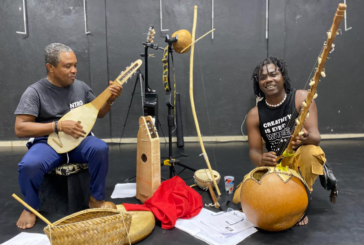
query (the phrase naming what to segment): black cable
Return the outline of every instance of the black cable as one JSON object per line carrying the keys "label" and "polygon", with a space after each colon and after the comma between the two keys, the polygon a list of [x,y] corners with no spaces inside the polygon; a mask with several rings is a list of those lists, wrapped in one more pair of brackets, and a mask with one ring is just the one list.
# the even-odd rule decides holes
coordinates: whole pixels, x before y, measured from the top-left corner
{"label": "black cable", "polygon": [[135,82],[131,100],[129,104],[128,110],[125,121],[124,122],[123,129],[121,133],[121,135],[119,141],[119,145],[120,147],[122,137],[126,127],[126,125],[129,115],[132,103],[135,93],[135,91],[137,84],[140,79],[139,78],[139,73],[141,72],[139,68],[137,72],[137,77]]}

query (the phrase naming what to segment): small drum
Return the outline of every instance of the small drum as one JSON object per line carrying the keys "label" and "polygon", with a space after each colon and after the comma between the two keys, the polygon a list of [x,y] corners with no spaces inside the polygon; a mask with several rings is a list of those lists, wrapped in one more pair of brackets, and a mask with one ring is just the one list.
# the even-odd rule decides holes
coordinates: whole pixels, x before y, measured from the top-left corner
{"label": "small drum", "polygon": [[307,185],[303,178],[295,171],[289,168],[283,169],[276,167],[269,167],[265,166],[256,168],[244,177],[242,184],[240,196],[243,211],[249,220],[256,226],[264,230],[271,231],[280,231],[288,229],[296,224],[303,216],[308,205],[309,195]]}
{"label": "small drum", "polygon": [[[208,189],[208,184],[213,182],[211,176],[209,169],[199,169],[201,170],[197,170],[194,174],[194,178],[195,182],[201,189],[206,190]],[[213,170],[212,170],[216,183],[217,184],[218,184],[221,178],[220,174],[217,171]],[[212,186],[214,186],[213,184]]]}

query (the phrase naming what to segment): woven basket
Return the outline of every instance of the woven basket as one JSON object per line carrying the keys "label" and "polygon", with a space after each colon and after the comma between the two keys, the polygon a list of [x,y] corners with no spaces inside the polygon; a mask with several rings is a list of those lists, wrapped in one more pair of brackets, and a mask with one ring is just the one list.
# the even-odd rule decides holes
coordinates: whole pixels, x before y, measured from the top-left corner
{"label": "woven basket", "polygon": [[88,209],[65,217],[53,223],[53,227],[47,226],[43,229],[48,237],[52,245],[57,245],[88,244],[101,245],[124,244],[124,239],[127,239],[127,234],[129,231],[132,218],[132,213],[124,212],[112,209]]}

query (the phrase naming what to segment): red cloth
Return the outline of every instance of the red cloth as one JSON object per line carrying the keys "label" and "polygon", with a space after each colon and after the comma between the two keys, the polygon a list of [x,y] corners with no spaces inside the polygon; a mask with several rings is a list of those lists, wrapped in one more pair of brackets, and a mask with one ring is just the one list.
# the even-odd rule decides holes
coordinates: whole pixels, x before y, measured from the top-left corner
{"label": "red cloth", "polygon": [[180,178],[181,177],[176,176],[172,178],[163,182],[157,190],[152,197],[145,201],[144,205],[134,204],[123,204],[127,211],[150,211],[154,214],[157,219],[161,221],[163,229],[173,229],[178,218],[182,218],[186,219],[191,218],[195,216],[199,213],[203,206],[202,197],[194,190],[190,187]]}

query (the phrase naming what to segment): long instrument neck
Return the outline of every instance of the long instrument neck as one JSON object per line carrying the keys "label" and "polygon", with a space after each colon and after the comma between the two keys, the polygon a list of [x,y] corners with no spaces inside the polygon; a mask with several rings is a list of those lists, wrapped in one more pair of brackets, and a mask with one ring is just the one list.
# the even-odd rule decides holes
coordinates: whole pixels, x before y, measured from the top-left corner
{"label": "long instrument neck", "polygon": [[[339,4],[332,25],[330,29],[327,33],[327,40],[324,44],[323,50],[321,54],[318,58],[318,66],[314,75],[310,82],[311,88],[307,91],[309,92],[305,101],[302,107],[301,112],[299,116],[296,120],[296,127],[294,131],[288,146],[287,147],[285,153],[289,154],[293,154],[295,152],[292,148],[292,141],[295,140],[302,130],[303,124],[308,115],[308,111],[313,99],[317,98],[316,91],[317,87],[321,76],[325,77],[326,75],[324,71],[324,67],[328,56],[330,52],[333,48],[333,42],[339,26],[342,19],[344,15],[346,8],[346,4]],[[287,166],[290,161],[283,159],[282,164],[283,167]]]}
{"label": "long instrument neck", "polygon": [[136,73],[137,69],[141,66],[142,62],[140,59],[133,63],[124,71],[115,79],[113,83],[106,88],[101,94],[94,99],[91,103],[97,110],[100,110],[102,107],[110,97],[112,95],[110,90],[108,89],[114,84],[118,84],[122,85],[127,82],[127,78],[128,80],[132,75]]}
{"label": "long instrument neck", "polygon": [[144,77],[145,87],[145,93],[151,92],[150,91],[150,90],[148,82],[148,47],[149,46],[145,45],[144,54],[145,61],[144,62],[145,71],[144,73],[145,79]]}
{"label": "long instrument neck", "polygon": [[111,95],[111,91],[109,89],[110,85],[98,96],[90,103],[98,110],[100,110],[102,107],[110,97]]}

